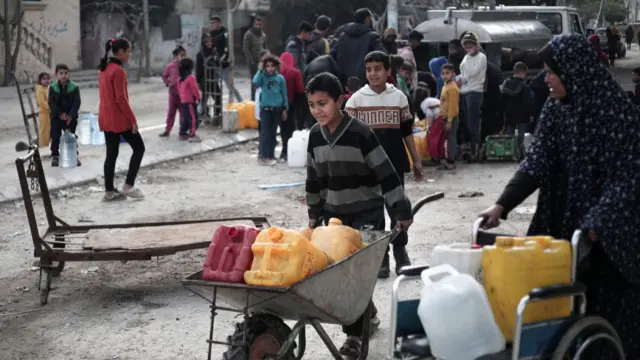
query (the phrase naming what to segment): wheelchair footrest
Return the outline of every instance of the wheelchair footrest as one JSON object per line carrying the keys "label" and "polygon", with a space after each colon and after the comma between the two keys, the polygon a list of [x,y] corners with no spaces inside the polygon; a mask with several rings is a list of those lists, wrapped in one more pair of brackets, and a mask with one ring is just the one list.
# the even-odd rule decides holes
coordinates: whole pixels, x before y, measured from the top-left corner
{"label": "wheelchair footrest", "polygon": [[[421,357],[428,357],[432,356],[429,345],[429,342],[426,336],[418,336],[406,339],[403,339],[400,351],[401,353]],[[476,360],[511,360],[512,351],[509,349],[495,354],[486,355],[479,358]]]}

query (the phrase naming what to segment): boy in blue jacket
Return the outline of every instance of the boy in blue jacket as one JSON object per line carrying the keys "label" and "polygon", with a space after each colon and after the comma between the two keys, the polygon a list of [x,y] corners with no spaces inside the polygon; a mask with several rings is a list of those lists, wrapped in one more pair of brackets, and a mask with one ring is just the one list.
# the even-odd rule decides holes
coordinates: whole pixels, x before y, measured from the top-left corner
{"label": "boy in blue jacket", "polygon": [[[80,93],[78,85],[74,82],[70,80],[70,68],[65,64],[57,64],[55,70],[57,80],[50,84],[48,101],[50,109],[51,137],[51,144],[52,166],[55,167],[59,166],[59,154],[60,139],[63,131],[67,130],[75,135],[77,125],[78,113],[81,103]],[[82,163],[78,160],[77,164],[79,167]]]}
{"label": "boy in blue jacket", "polygon": [[277,129],[281,122],[287,121],[288,100],[286,82],[283,76],[279,74],[278,69],[280,65],[280,60],[276,57],[272,55],[268,55],[262,61],[262,67],[255,75],[252,81],[255,86],[261,88],[260,105],[259,155],[258,153],[258,159],[262,165],[275,165],[277,162],[275,155]]}

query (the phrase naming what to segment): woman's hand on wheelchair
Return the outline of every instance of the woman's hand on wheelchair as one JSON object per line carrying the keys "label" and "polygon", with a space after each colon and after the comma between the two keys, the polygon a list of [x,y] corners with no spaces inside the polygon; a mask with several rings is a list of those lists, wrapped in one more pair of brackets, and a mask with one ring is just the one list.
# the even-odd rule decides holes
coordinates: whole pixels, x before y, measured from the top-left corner
{"label": "woman's hand on wheelchair", "polygon": [[479,217],[485,220],[482,225],[483,230],[489,229],[497,227],[500,225],[500,219],[504,212],[504,208],[500,205],[494,204],[479,214]]}

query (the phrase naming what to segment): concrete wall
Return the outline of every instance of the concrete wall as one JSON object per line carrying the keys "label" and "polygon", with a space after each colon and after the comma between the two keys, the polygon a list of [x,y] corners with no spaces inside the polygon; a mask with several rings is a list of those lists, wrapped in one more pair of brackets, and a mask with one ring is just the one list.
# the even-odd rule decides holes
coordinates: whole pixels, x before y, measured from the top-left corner
{"label": "concrete wall", "polygon": [[95,14],[82,20],[81,44],[82,68],[87,69],[94,68],[99,64],[100,58],[104,56],[104,45],[109,38],[115,37],[117,32],[125,28],[126,22],[123,15],[117,14]]}
{"label": "concrete wall", "polygon": [[24,22],[28,24],[53,45],[53,55],[55,63],[66,63],[70,68],[75,69],[80,68],[82,64],[81,55],[80,6],[80,0],[57,0],[53,1],[48,1],[36,6],[25,6]]}

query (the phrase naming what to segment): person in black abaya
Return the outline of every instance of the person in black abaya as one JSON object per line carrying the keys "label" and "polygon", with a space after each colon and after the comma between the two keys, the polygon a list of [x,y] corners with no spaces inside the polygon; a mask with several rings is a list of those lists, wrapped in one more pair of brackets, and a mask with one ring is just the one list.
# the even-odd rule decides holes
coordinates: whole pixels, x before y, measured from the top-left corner
{"label": "person in black abaya", "polygon": [[[634,106],[606,68],[601,65],[594,49],[583,36],[576,34],[555,37],[541,52],[547,73],[545,81],[551,90],[549,99],[545,104],[539,120],[537,135],[519,168],[495,204],[479,215],[486,220],[485,227],[494,227],[529,196],[539,190],[537,206],[527,235],[548,235],[560,239],[571,239],[573,231],[580,228],[586,235],[588,266],[578,273],[578,280],[587,286],[587,314],[601,316],[613,325],[622,341],[627,359],[640,359],[640,217],[638,213],[640,206],[640,118]],[[610,349],[592,345],[588,359],[616,359]]]}

